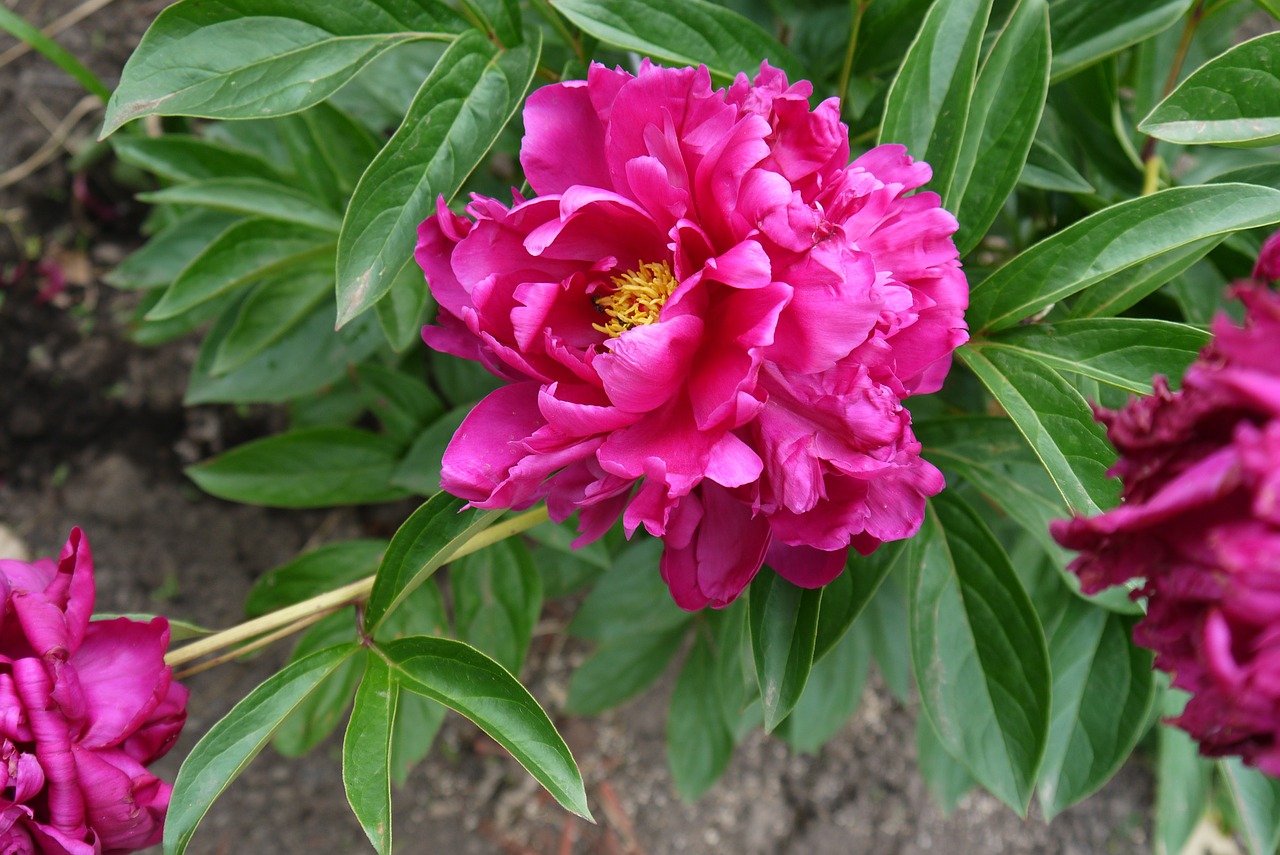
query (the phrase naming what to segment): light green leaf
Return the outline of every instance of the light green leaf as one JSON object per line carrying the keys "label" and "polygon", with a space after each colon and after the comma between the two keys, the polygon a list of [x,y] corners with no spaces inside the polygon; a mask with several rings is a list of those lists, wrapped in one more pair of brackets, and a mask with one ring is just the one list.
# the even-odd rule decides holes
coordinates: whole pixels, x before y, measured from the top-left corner
{"label": "light green leaf", "polygon": [[453,555],[457,548],[494,521],[501,511],[463,510],[467,502],[444,493],[439,493],[426,501],[400,526],[386,550],[365,610],[365,628],[370,634],[424,581]]}
{"label": "light green leaf", "polygon": [[[366,657],[362,651],[343,663],[319,683],[311,693],[296,706],[278,727],[272,740],[273,746],[282,756],[299,757],[314,748],[336,728],[351,700],[364,668]],[[316,652],[333,646],[355,641],[356,620],[353,608],[343,608],[312,625],[299,639],[290,656],[289,662],[299,661]]]}
{"label": "light green leaf", "polygon": [[442,456],[449,443],[463,421],[473,408],[474,404],[467,404],[446,412],[425,429],[419,433],[392,477],[392,483],[423,496],[433,495],[441,490]]}
{"label": "light green leaf", "polygon": [[1270,145],[1280,141],[1280,33],[1268,33],[1236,46],[1197,69],[1150,112],[1137,128],[1142,132],[1165,141],[1187,145],[1217,144],[1251,146]]}
{"label": "light green leaf", "polygon": [[492,657],[513,674],[519,674],[527,653],[542,606],[541,578],[525,545],[517,539],[508,538],[471,555],[459,559],[452,564],[449,577],[454,598],[454,618],[459,638]]}
{"label": "light green leaf", "polygon": [[606,642],[640,635],[659,634],[675,627],[686,625],[692,615],[676,606],[658,569],[662,546],[661,540],[645,537],[623,551],[596,584],[569,626],[569,633],[577,637]]}
{"label": "light green leaf", "polygon": [[825,658],[814,663],[802,693],[787,717],[777,731],[795,751],[814,754],[838,732],[856,711],[869,670],[871,655],[868,630],[862,623],[855,623],[850,631],[843,635]]}
{"label": "light green leaf", "polygon": [[728,725],[719,693],[709,690],[716,678],[716,659],[704,632],[694,634],[694,642],[678,678],[670,703],[667,725],[667,760],[676,788],[684,800],[692,802],[706,792],[725,771],[734,749],[734,736]]}
{"label": "light green leaf", "polygon": [[897,569],[903,567],[908,555],[904,540],[880,545],[870,556],[863,556],[851,549],[845,570],[824,588],[819,612],[813,657],[815,663],[822,659],[840,640],[876,594],[884,580]]}
{"label": "light green leaf", "polygon": [[1137,395],[1150,395],[1153,374],[1176,381],[1211,338],[1206,331],[1179,323],[1152,319],[1110,318],[1097,320],[1073,320],[1016,327],[996,334],[981,345],[984,350],[1009,349],[1065,372],[1073,372]]}
{"label": "light green leaf", "polygon": [[383,341],[375,321],[354,324],[334,333],[334,305],[323,304],[283,337],[240,367],[226,374],[214,377],[211,372],[219,345],[229,332],[237,317],[235,304],[223,312],[205,337],[191,375],[184,402],[188,406],[206,403],[276,403],[304,398],[345,377],[350,367],[368,357]]}
{"label": "light green leaf", "polygon": [[364,172],[347,209],[338,244],[338,325],[344,324],[380,300],[407,267],[417,267],[413,257],[419,223],[435,210],[437,197],[451,198],[486,153],[521,103],[529,87],[540,56],[540,40],[511,50],[501,50],[476,31],[460,37],[447,51],[424,82],[399,129]]}
{"label": "light green leaf", "polygon": [[392,678],[390,669],[382,657],[370,656],[358,689],[343,743],[342,775],[347,799],[376,852],[386,855],[392,851],[391,778],[390,773],[393,724],[397,716],[398,688]]}
{"label": "light green leaf", "polygon": [[395,679],[403,689],[425,696],[466,716],[503,747],[534,776],[564,808],[590,821],[582,778],[567,747],[546,714],[524,687],[498,664],[464,643],[444,638],[414,637],[391,641],[382,647]]}
{"label": "light green leaf", "polygon": [[1009,415],[1041,461],[1070,508],[1080,513],[1092,515],[1117,504],[1118,486],[1105,473],[1115,458],[1115,451],[1107,441],[1104,429],[1094,420],[1090,407],[1078,390],[1047,365],[1020,352],[978,346],[973,342],[957,352],[964,363],[974,371]]}
{"label": "light green leaf", "polygon": [[994,330],[1009,327],[1063,299],[1127,269],[1205,238],[1280,222],[1280,191],[1246,184],[1223,184],[1208,186],[1176,187],[1113,205],[1067,227],[1025,251],[974,287],[967,315],[971,329]]}
{"label": "light green leaf", "polygon": [[223,375],[240,367],[278,341],[307,319],[311,312],[330,296],[333,284],[332,267],[322,255],[316,259],[274,271],[253,287],[239,306],[234,323],[218,346],[210,372],[214,375]]}
{"label": "light green leaf", "polygon": [[1056,82],[1103,58],[1157,34],[1178,21],[1190,8],[1195,0],[1126,0],[1120,4],[1113,0],[1050,0],[1051,35],[1054,51],[1052,75]]}
{"label": "light green leaf", "polygon": [[349,540],[328,544],[301,554],[285,564],[268,571],[257,580],[247,596],[244,608],[247,617],[253,618],[296,603],[372,574],[376,570],[387,545],[385,540],[368,538]]}
{"label": "light green leaf", "polygon": [[944,814],[949,814],[957,805],[962,797],[974,787],[976,783],[969,771],[963,764],[948,753],[927,715],[921,713],[916,720],[916,743],[919,771],[933,799],[938,803]]}
{"label": "light green leaf", "polygon": [[1218,767],[1236,808],[1241,822],[1240,830],[1251,855],[1273,855],[1280,846],[1280,782],[1253,768],[1246,767],[1237,756],[1219,761]]}
{"label": "light green leaf", "polygon": [[147,320],[161,320],[179,315],[205,302],[258,279],[303,264],[322,264],[333,257],[332,235],[306,226],[258,218],[251,218],[234,224],[220,234],[184,268],[157,305],[147,313]]}
{"label": "light green leaf", "polygon": [[[1183,730],[1160,723],[1157,727],[1158,755],[1156,766],[1156,801],[1153,831],[1158,855],[1180,855],[1192,833],[1207,809],[1215,764],[1199,755],[1198,746]],[[1170,715],[1177,711],[1165,709]]]}
{"label": "light green leaf", "polygon": [[728,83],[739,73],[756,74],[763,60],[787,71],[792,81],[805,77],[804,67],[794,54],[754,23],[731,10],[704,0],[647,0],[643,4],[627,0],[553,0],[552,6],[583,31],[606,43],[673,65],[707,65],[717,82]]}
{"label": "light green leaf", "polygon": [[1023,172],[1044,107],[1048,87],[1050,54],[1047,0],[1019,0],[986,58],[974,88],[958,163],[943,205],[955,211],[960,227],[954,238],[962,257],[976,246],[999,213]]}
{"label": "light green leaf", "polygon": [[164,850],[171,855],[182,855],[201,820],[213,802],[261,749],[279,724],[325,678],[361,649],[357,644],[346,644],[324,650],[289,665],[268,679],[241,701],[201,738],[182,765],[176,780],[164,825]]}
{"label": "light green leaf", "polygon": [[1040,189],[1068,193],[1092,193],[1095,189],[1063,156],[1037,138],[1033,143],[1019,178],[1019,183]]}
{"label": "light green leaf", "polygon": [[281,183],[285,180],[277,170],[265,160],[253,154],[198,137],[179,134],[164,134],[157,137],[134,135],[123,135],[112,139],[111,145],[117,156],[123,161],[173,182],[190,182],[222,177],[251,177]]}
{"label": "light green leaf", "polygon": [[618,705],[642,692],[661,675],[677,652],[686,633],[685,624],[659,631],[617,638],[601,644],[574,672],[570,681],[567,709],[577,715],[595,715]]}
{"label": "light green leaf", "polygon": [[1072,598],[1049,636],[1049,650],[1053,676],[1052,707],[1048,743],[1038,785],[1039,802],[1047,820],[1100,788],[1129,756],[1146,727],[1155,692],[1151,652],[1135,646],[1131,640],[1134,618],[1125,618]]}
{"label": "light green leaf", "polygon": [[388,291],[375,306],[376,315],[386,337],[394,350],[403,352],[420,345],[422,328],[434,317],[436,306],[420,267],[415,264],[406,264],[392,282]]}
{"label": "light green leaf", "polygon": [[237,216],[220,211],[196,209],[186,213],[164,228],[148,238],[145,244],[104,277],[105,281],[114,287],[124,289],[149,289],[172,284],[186,266],[238,220]]}
{"label": "light green leaf", "polygon": [[318,103],[345,85],[358,71],[383,52],[405,42],[424,39],[447,40],[467,29],[467,23],[444,4],[430,0],[344,0],[343,4],[297,3],[290,0],[180,0],[158,15],[125,65],[119,85],[109,102],[101,136],[105,137],[129,120],[148,115],[188,115],[209,118],[258,118],[288,114]]}
{"label": "light green leaf", "polygon": [[933,499],[921,533],[912,544],[919,560],[913,563],[910,590],[911,653],[923,705],[948,752],[961,759],[981,784],[1021,814],[1025,814],[1046,744],[1050,712],[1050,665],[1044,635],[1031,602],[1001,547],[973,510],[947,492]]}
{"label": "light green leaf", "polygon": [[367,409],[380,421],[388,435],[406,445],[427,425],[442,415],[443,405],[416,371],[409,372],[393,370],[374,363],[367,363],[356,368],[356,379],[361,399]]}
{"label": "light green leaf", "polygon": [[1119,314],[1176,278],[1204,257],[1223,241],[1224,236],[1216,235],[1195,241],[1120,272],[1092,286],[1072,300],[1068,308],[1068,316],[1074,318],[1107,317]]}
{"label": "light green leaf", "polygon": [[905,145],[913,158],[928,161],[933,170],[933,185],[948,195],[961,156],[984,34],[992,4],[991,0],[951,0],[932,4],[888,93],[879,139],[880,143],[899,143]]}
{"label": "light green leaf", "polygon": [[236,447],[210,460],[187,468],[185,472],[203,491],[227,500],[272,507],[302,508],[390,501],[405,497],[405,492],[388,485],[388,480],[398,458],[398,445],[386,437],[355,428],[341,427],[316,427],[270,436]]}
{"label": "light green leaf", "polygon": [[138,200],[152,204],[196,205],[246,216],[253,216],[295,224],[333,233],[339,230],[341,219],[334,211],[309,195],[286,185],[258,178],[218,177],[177,185],[155,191],[137,194]]}
{"label": "light green leaf", "polygon": [[812,666],[823,589],[806,589],[798,587],[773,571],[757,573],[748,590],[749,622],[753,654],[763,709],[765,731],[770,732],[787,716],[799,698]]}

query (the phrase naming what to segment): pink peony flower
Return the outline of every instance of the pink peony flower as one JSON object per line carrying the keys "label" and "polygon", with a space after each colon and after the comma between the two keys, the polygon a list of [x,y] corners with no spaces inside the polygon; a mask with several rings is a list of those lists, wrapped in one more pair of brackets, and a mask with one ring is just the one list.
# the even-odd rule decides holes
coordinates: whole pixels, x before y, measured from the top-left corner
{"label": "pink peony flower", "polygon": [[91,552],[81,529],[73,529],[57,563],[45,558],[32,563],[0,559],[0,755],[0,852],[75,855],[132,851],[159,843],[171,788],[143,768],[169,750],[185,722],[187,690],[171,679],[171,670],[163,661],[169,638],[169,624],[161,617],[145,623],[124,618],[90,622],[95,593]]}
{"label": "pink peony flower", "polygon": [[1280,775],[1280,296],[1260,285],[1233,289],[1247,307],[1247,323],[1238,329],[1224,315],[1214,323],[1214,340],[1187,372],[1181,391],[1174,392],[1158,377],[1154,396],[1132,401],[1121,411],[1097,411],[1121,457],[1111,472],[1123,480],[1123,504],[1097,517],[1055,522],[1052,535],[1064,546],[1083,553],[1071,564],[1088,593],[1141,576],[1146,580],[1138,594],[1148,597],[1148,613],[1135,629],[1135,641],[1156,651],[1156,666],[1173,674],[1173,683],[1193,696],[1176,722],[1200,742],[1203,753],[1212,756],[1238,754],[1271,775]]}
{"label": "pink peony flower", "polygon": [[765,562],[799,586],[817,587],[841,573],[850,546],[863,553],[917,531],[926,499],[944,486],[940,472],[922,459],[902,398],[939,389],[964,331],[968,289],[951,236],[958,226],[933,193],[911,194],[932,176],[899,145],[883,145],[852,161],[836,98],[809,109],[810,83],[788,84],[784,74],[765,65],[753,81],[741,74],[728,90],[713,90],[706,68],[663,68],[644,61],[637,76],[593,64],[586,79],[541,88],[527,99],[521,161],[535,198],[515,194],[512,206],[476,195],[462,217],[440,204],[420,229],[417,256],[441,310],[437,326],[424,328],[424,341],[437,350],[479,361],[509,383],[481,401],[459,428],[444,457],[442,486],[480,508],[523,508],[545,499],[554,520],[579,513],[580,543],[596,538],[622,517],[628,536],[641,527],[666,542],[660,569],[677,602],[688,610],[731,603]]}

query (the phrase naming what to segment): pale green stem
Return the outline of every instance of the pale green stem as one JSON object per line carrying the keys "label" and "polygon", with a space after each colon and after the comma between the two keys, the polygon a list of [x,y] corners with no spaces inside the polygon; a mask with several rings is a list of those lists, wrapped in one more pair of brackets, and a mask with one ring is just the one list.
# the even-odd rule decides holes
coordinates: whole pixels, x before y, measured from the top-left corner
{"label": "pale green stem", "polygon": [[[177,666],[255,638],[288,627],[290,631],[273,636],[273,640],[305,626],[314,615],[333,611],[337,608],[367,600],[374,585],[375,576],[371,576],[200,639],[170,652],[165,659],[166,665]],[[460,547],[450,556],[450,560],[465,556],[540,524],[549,518],[545,505],[525,513],[504,520],[478,533]]]}

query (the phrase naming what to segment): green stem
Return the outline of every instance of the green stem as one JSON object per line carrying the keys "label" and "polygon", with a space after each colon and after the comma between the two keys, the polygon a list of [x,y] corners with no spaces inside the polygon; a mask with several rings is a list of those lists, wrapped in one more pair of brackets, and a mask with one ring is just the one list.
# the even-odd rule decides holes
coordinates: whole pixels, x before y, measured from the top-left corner
{"label": "green stem", "polygon": [[[200,639],[170,652],[165,659],[166,664],[175,667],[205,656],[252,640],[266,633],[273,633],[272,640],[285,636],[314,622],[313,616],[367,600],[374,586],[375,574],[355,582]],[[478,533],[460,547],[450,556],[451,560],[470,554],[540,524],[548,519],[547,509],[543,506],[500,522]]]}
{"label": "green stem", "polygon": [[837,96],[843,101],[846,97],[849,82],[851,78],[853,65],[862,19],[865,12],[873,0],[851,0],[851,7],[852,17],[850,34],[838,82]]}
{"label": "green stem", "polygon": [[21,41],[25,42],[79,82],[90,93],[96,95],[105,103],[109,100],[111,92],[98,77],[71,54],[24,19],[0,4],[0,29],[9,33]]}

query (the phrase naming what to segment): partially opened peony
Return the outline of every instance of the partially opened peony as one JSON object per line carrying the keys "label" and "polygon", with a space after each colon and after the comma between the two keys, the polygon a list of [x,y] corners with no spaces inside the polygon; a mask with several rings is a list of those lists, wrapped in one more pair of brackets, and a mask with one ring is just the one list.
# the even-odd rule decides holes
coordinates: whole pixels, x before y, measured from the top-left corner
{"label": "partially opened peony", "polygon": [[1237,754],[1270,774],[1280,776],[1280,296],[1256,283],[1236,289],[1247,308],[1246,326],[1238,328],[1223,316],[1214,323],[1214,340],[1188,372],[1179,392],[1158,379],[1154,396],[1136,400],[1118,412],[1098,411],[1121,457],[1112,472],[1123,480],[1123,505],[1099,516],[1055,523],[1053,534],[1061,544],[1082,553],[1072,565],[1087,592],[1142,576],[1149,611],[1135,630],[1135,641],[1156,651],[1156,666],[1173,674],[1173,683],[1193,695],[1177,722],[1199,741],[1205,755]]}
{"label": "partially opened peony", "polygon": [[957,225],[932,192],[908,195],[930,179],[930,170],[896,145],[880,146],[850,163],[847,134],[835,98],[809,109],[810,86],[765,65],[753,81],[742,74],[728,90],[713,90],[706,68],[661,68],[645,61],[637,75],[593,64],[586,79],[541,88],[527,100],[521,161],[535,198],[516,196],[511,206],[477,195],[461,217],[443,206],[420,227],[417,257],[441,310],[438,325],[424,329],[424,340],[435,349],[478,361],[509,383],[485,398],[466,419],[444,455],[443,486],[481,508],[524,508],[544,499],[557,521],[578,512],[581,542],[598,537],[621,516],[629,535],[641,526],[666,542],[660,569],[678,603],[688,609],[731,603],[765,562],[799,586],[821,586],[841,572],[850,546],[864,553],[919,529],[925,500],[944,486],[940,472],[922,459],[902,398],[939,389],[964,332],[968,290],[951,237]]}
{"label": "partially opened peony", "polygon": [[146,623],[125,618],[90,622],[95,596],[92,559],[87,540],[78,528],[73,529],[58,561],[44,559],[31,563],[0,559],[0,755],[0,852],[75,855],[132,851],[159,843],[171,788],[143,768],[170,749],[185,721],[187,693],[163,662],[170,631],[163,617]]}

